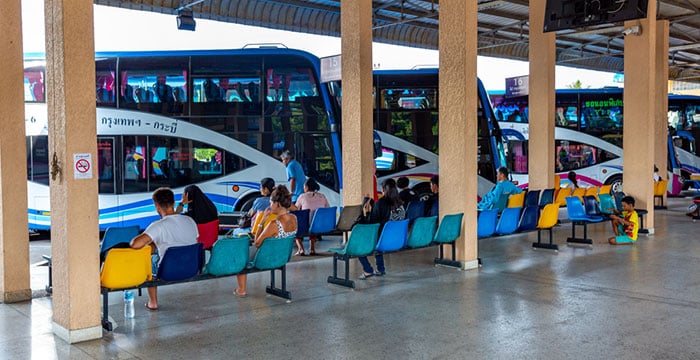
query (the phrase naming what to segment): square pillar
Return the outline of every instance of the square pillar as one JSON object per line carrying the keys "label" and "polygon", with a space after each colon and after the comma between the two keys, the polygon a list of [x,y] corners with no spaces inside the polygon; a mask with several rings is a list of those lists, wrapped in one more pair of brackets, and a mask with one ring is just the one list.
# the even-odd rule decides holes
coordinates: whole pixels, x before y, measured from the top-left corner
{"label": "square pillar", "polygon": [[343,168],[342,177],[343,204],[347,206],[361,204],[364,195],[373,193],[374,160],[373,153],[372,59],[372,0],[354,0],[341,2],[341,47],[342,55],[341,60],[343,88],[342,107],[342,164]]}
{"label": "square pillar", "polygon": [[[663,48],[663,44],[657,45],[659,32],[657,28],[657,3],[652,1],[648,5],[648,18],[624,22],[625,28],[640,26],[640,33],[626,35],[624,41],[624,72],[625,76],[624,97],[625,102],[623,136],[623,150],[624,168],[623,181],[625,194],[635,197],[636,207],[649,210],[644,224],[650,233],[654,232],[653,166],[657,159],[657,153],[663,153],[660,147],[665,148],[666,126],[662,132],[660,122],[667,123],[665,102],[663,98],[667,97],[667,83],[659,84],[662,78],[666,78],[668,73],[667,51],[662,54],[656,53]],[[666,169],[666,157],[658,165],[659,169]],[[662,137],[664,145],[660,145],[662,141],[656,138]],[[666,27],[666,38],[669,31]],[[661,114],[665,114],[661,118],[657,118]],[[663,75],[658,73],[666,71]]]}
{"label": "square pillar", "polygon": [[[49,155],[51,169],[50,186],[53,272],[53,328],[56,335],[70,343],[94,339],[102,337],[98,246],[99,242],[97,173],[94,171],[97,157],[94,39],[93,4],[92,0],[45,0],[46,24],[46,91],[49,125]],[[88,162],[90,168],[83,176],[77,175],[78,158]]]}
{"label": "square pillar", "polygon": [[461,262],[464,270],[478,267],[477,216],[475,199],[477,198],[477,130],[478,126],[477,111],[478,92],[477,87],[477,1],[443,0],[440,4],[439,47],[440,70],[439,85],[440,92],[439,107],[439,162],[440,188],[449,190],[439,192],[439,212],[441,216],[462,212],[464,216],[462,235],[456,242],[457,260]]}
{"label": "square pillar", "polygon": [[0,42],[3,53],[0,57],[0,87],[3,91],[0,97],[0,122],[3,128],[0,134],[0,291],[2,295],[0,301],[6,303],[22,301],[31,299],[29,263],[29,244],[28,239],[26,151],[24,116],[23,59],[21,15],[21,0],[5,0],[0,3],[0,13],[4,17],[0,24],[0,31],[3,35]]}
{"label": "square pillar", "polygon": [[529,40],[529,134],[528,148],[529,160],[528,159],[529,189],[539,190],[554,187],[555,161],[555,90],[556,38],[554,32],[544,33],[543,29],[546,0],[531,0],[529,16],[530,25]]}

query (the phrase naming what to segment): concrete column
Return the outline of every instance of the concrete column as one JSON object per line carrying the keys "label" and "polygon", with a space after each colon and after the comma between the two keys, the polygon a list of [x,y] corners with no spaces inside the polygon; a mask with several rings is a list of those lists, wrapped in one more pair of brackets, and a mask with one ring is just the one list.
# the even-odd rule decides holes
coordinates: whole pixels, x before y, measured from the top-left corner
{"label": "concrete column", "polygon": [[[659,169],[659,174],[665,179],[670,180],[666,170],[668,166],[668,72],[669,34],[669,24],[668,20],[656,21],[656,31],[655,52],[657,67],[655,84],[656,88],[656,99],[654,102],[659,105],[655,108],[654,127],[655,155],[654,162]],[[649,219],[650,226],[654,224],[652,215]],[[666,203],[665,194],[664,195],[664,204]]]}
{"label": "concrete column", "polygon": [[439,139],[439,163],[440,181],[439,212],[442,215],[464,212],[464,221],[461,238],[457,240],[457,260],[461,261],[463,269],[476,268],[478,252],[477,233],[477,213],[474,208],[477,191],[477,101],[478,97],[476,72],[477,48],[477,1],[451,0],[442,0],[440,4],[439,47],[440,68]]}
{"label": "concrete column", "polygon": [[3,35],[0,40],[0,48],[4,50],[0,60],[0,87],[3,91],[0,97],[0,122],[4,128],[0,132],[0,291],[2,295],[2,302],[16,302],[31,299],[29,264],[29,248],[27,226],[26,143],[25,139],[24,118],[23,61],[21,15],[21,0],[7,0],[0,2],[0,13],[4,17],[0,24],[0,31]]}
{"label": "concrete column", "polygon": [[554,187],[555,147],[554,143],[555,133],[555,75],[556,55],[555,32],[543,33],[543,26],[546,0],[531,0],[529,16],[530,25],[529,42],[529,146],[528,166],[529,182],[529,189],[545,189]]}
{"label": "concrete column", "polygon": [[372,72],[372,0],[357,0],[341,2],[341,46],[342,56],[341,60],[343,89],[342,110],[342,129],[343,173],[342,177],[343,187],[343,205],[360,205],[364,195],[373,193],[374,160],[373,155]]}
{"label": "concrete column", "polygon": [[[649,211],[644,224],[652,234],[654,230],[653,187],[653,167],[658,149],[656,136],[666,136],[666,131],[657,135],[657,123],[662,120],[657,118],[658,114],[665,113],[666,108],[659,109],[663,104],[660,92],[665,96],[665,84],[661,86],[657,84],[661,76],[657,74],[667,68],[666,51],[661,62],[656,54],[657,48],[657,3],[651,0],[648,5],[648,18],[624,22],[624,27],[640,26],[641,32],[637,35],[631,34],[624,37],[624,72],[625,76],[624,93],[625,108],[624,119],[623,147],[624,169],[623,180],[625,193],[635,198],[637,208],[644,208]],[[662,169],[666,167],[665,158],[658,168]],[[665,115],[662,121],[666,121]]]}
{"label": "concrete column", "polygon": [[[93,4],[92,0],[45,0],[46,26],[47,81],[46,86],[49,126],[49,138],[51,166],[50,190],[51,210],[53,273],[53,329],[55,334],[71,343],[99,338],[103,335],[100,323],[99,265],[98,248],[99,243],[97,186],[96,159],[95,76]],[[90,161],[90,169],[83,174],[85,167],[76,166],[77,158]],[[80,178],[82,174],[91,178]]]}

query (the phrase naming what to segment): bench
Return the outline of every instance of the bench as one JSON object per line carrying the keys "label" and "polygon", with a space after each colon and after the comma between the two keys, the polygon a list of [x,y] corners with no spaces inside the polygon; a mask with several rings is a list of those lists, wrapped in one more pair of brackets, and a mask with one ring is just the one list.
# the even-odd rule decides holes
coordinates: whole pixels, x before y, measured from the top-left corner
{"label": "bench", "polygon": [[[269,270],[271,282],[266,288],[266,293],[291,301],[291,294],[286,288],[286,264],[290,259],[294,241],[294,237],[265,239],[252,261],[248,261],[249,239],[245,238],[222,238],[214,244],[209,262],[202,269],[203,259],[203,251],[201,243],[191,245],[172,247],[167,250],[160,264],[156,278],[151,277],[150,247],[146,247],[149,256],[143,261],[144,249],[113,249],[108,252],[101,274],[101,293],[103,297],[102,327],[110,332],[113,327],[108,317],[108,292],[138,289],[140,294],[142,288],[222,278],[242,274],[261,272]],[[276,287],[275,270],[281,271],[281,288]]]}
{"label": "bench", "polygon": [[[328,250],[333,253],[333,274],[327,278],[328,283],[354,288],[356,284],[349,277],[349,265],[350,259],[379,253],[383,254],[433,246],[440,246],[439,257],[434,258],[434,264],[461,268],[461,263],[456,260],[456,250],[454,243],[461,233],[463,213],[445,215],[436,232],[437,222],[437,216],[416,218],[409,234],[407,229],[409,220],[388,221],[385,225],[382,234],[378,234],[379,224],[358,224],[353,227],[348,240],[344,248],[332,248]],[[452,259],[445,259],[443,245],[452,245]],[[345,273],[343,278],[338,277],[338,261],[345,261]]]}

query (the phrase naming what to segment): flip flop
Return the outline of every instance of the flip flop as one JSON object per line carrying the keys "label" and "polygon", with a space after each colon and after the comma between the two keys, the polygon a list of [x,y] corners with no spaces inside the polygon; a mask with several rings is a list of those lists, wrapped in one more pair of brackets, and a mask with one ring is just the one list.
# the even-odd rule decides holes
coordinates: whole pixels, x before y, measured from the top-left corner
{"label": "flip flop", "polygon": [[375,275],[374,273],[365,273],[363,272],[359,277],[360,280],[366,280],[366,279]]}
{"label": "flip flop", "polygon": [[309,254],[309,256],[314,256],[318,254],[314,251],[310,251]]}
{"label": "flip flop", "polygon": [[306,254],[302,251],[298,251],[293,255],[296,256],[306,256]]}
{"label": "flip flop", "polygon": [[149,307],[148,303],[145,303],[144,305],[147,310],[150,311],[158,311],[158,307],[152,308],[153,307]]}
{"label": "flip flop", "polygon": [[233,292],[234,296],[241,298],[243,298],[247,297],[247,293],[243,294],[239,293],[237,288]]}

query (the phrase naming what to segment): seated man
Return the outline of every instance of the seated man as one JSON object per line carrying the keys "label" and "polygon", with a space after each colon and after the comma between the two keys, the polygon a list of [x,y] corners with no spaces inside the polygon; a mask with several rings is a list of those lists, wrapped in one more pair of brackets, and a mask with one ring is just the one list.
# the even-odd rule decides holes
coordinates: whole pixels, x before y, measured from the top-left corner
{"label": "seated man", "polygon": [[491,209],[498,201],[502,194],[518,194],[523,191],[510,181],[508,179],[509,174],[508,169],[504,167],[500,167],[497,172],[497,183],[493,189],[483,197],[477,206],[479,210],[484,210]]}
{"label": "seated man", "polygon": [[623,211],[614,210],[615,214],[610,215],[613,229],[615,236],[609,238],[609,242],[611,245],[626,244],[633,244],[637,240],[639,225],[639,220],[638,215],[634,208],[635,202],[634,198],[630,196],[624,196],[621,201]]}
{"label": "seated man", "polygon": [[[130,247],[137,249],[150,245],[152,249],[152,268],[153,274],[157,274],[157,268],[160,263],[160,256],[164,255],[168,247],[177,246],[190,245],[196,243],[199,236],[196,223],[191,217],[175,213],[174,204],[175,204],[174,195],[171,189],[167,188],[158,188],[153,193],[152,198],[157,211],[161,218],[150,224],[144,232],[131,240]],[[148,287],[149,301],[144,305],[148,310],[153,311],[158,310],[158,307],[156,287]]]}
{"label": "seated man", "polygon": [[407,207],[410,202],[418,200],[418,196],[415,191],[409,188],[409,179],[403,175],[396,180],[397,186],[399,189],[399,196],[403,202],[404,206]]}

